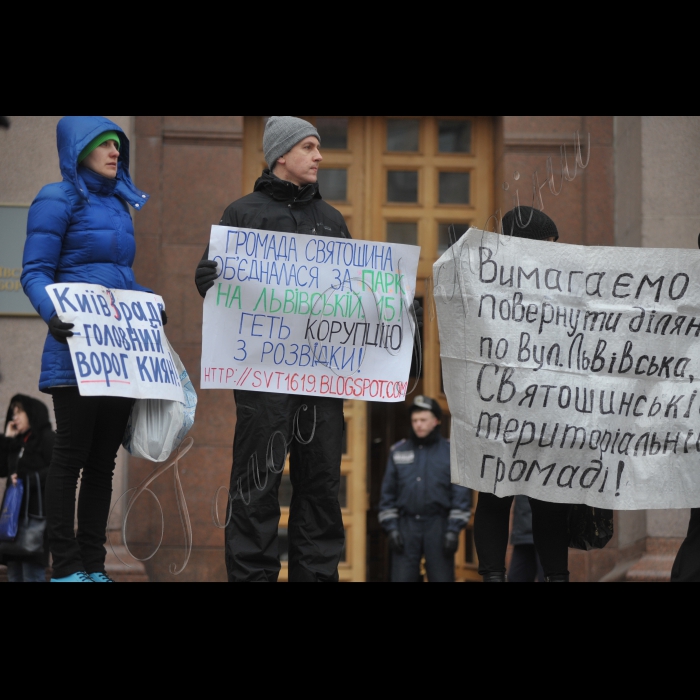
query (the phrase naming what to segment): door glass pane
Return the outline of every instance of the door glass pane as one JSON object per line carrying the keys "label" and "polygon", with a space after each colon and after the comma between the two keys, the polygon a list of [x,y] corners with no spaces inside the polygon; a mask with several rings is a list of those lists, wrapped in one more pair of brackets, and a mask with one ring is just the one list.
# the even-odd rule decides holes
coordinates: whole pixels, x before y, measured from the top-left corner
{"label": "door glass pane", "polygon": [[439,120],[439,143],[438,150],[442,153],[471,153],[471,122],[462,120]]}
{"label": "door glass pane", "polygon": [[348,117],[316,117],[316,127],[321,139],[321,149],[330,149],[347,150]]}
{"label": "door glass pane", "polygon": [[414,203],[418,201],[418,175],[417,171],[401,171],[391,170],[387,172],[387,201],[392,202],[412,202]]}
{"label": "door glass pane", "polygon": [[387,242],[413,245],[417,245],[417,222],[387,222],[386,238]]}
{"label": "door glass pane", "polygon": [[278,545],[279,557],[281,562],[287,562],[289,559],[288,553],[289,551],[289,546],[288,529],[279,527],[278,530]]}
{"label": "door glass pane", "polygon": [[470,224],[466,223],[452,224],[438,223],[438,256],[439,256],[446,252],[468,229]]}
{"label": "door glass pane", "polygon": [[291,503],[292,493],[292,488],[290,476],[289,474],[283,473],[281,479],[279,490],[279,503],[281,507],[289,507]]}
{"label": "door glass pane", "polygon": [[347,508],[347,476],[342,474],[340,478],[339,491],[339,497],[338,495],[339,503],[341,508]]}
{"label": "door glass pane", "polygon": [[387,151],[412,152],[418,151],[419,145],[419,128],[420,124],[419,120],[399,119],[387,119]]}
{"label": "door glass pane", "polygon": [[320,167],[318,171],[318,178],[319,190],[323,198],[327,200],[338,201],[346,201],[347,197],[347,169],[337,169]]}
{"label": "door glass pane", "polygon": [[439,202],[445,204],[469,204],[470,200],[470,172],[439,172]]}

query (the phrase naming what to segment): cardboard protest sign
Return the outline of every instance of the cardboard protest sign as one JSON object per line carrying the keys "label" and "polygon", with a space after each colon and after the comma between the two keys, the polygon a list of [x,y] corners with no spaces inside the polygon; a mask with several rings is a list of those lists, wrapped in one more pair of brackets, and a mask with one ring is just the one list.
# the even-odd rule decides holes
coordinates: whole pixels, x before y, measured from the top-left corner
{"label": "cardboard protest sign", "polygon": [[434,294],[438,317],[445,389],[452,416],[452,481],[501,496],[523,493],[546,501],[580,503],[616,509],[700,507],[700,317],[700,252],[691,250],[588,247],[520,239],[471,229],[434,264]]}
{"label": "cardboard protest sign", "polygon": [[260,391],[394,402],[404,400],[408,385],[415,321],[410,317],[420,248],[416,246],[212,226],[209,257],[217,262],[219,276],[204,302],[201,387]]}
{"label": "cardboard protest sign", "polygon": [[167,399],[185,403],[180,377],[175,367],[162,326],[161,312],[165,304],[160,296],[144,292],[110,289],[95,284],[59,283],[45,287],[62,322],[74,323],[73,334],[68,341],[80,393],[86,396],[109,395],[126,397]]}

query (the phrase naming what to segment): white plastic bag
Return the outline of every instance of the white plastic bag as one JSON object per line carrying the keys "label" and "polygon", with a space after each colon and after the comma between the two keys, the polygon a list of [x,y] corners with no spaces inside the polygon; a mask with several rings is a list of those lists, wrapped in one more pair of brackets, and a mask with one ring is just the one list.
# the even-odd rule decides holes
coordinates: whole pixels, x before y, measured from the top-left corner
{"label": "white plastic bag", "polygon": [[167,344],[182,385],[186,404],[175,401],[160,399],[137,399],[134,404],[124,434],[122,445],[131,455],[157,462],[164,461],[180,444],[194,423],[195,412],[197,403],[197,396],[188,374],[180,359],[166,339]]}

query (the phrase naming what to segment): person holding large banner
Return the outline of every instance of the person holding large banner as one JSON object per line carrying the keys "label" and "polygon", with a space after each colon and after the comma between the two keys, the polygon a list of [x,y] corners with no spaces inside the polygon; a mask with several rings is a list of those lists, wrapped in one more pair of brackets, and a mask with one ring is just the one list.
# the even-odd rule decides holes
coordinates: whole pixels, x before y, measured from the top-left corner
{"label": "person holding large banner", "polygon": [[[338,498],[344,425],[342,397],[350,390],[362,392],[365,380],[370,388],[380,383],[350,376],[351,370],[332,375],[334,391],[296,392],[299,382],[318,388],[326,379],[310,371],[275,373],[277,384],[270,387],[272,375],[261,385],[263,373],[253,366],[241,370],[229,366],[226,370],[203,370],[202,387],[208,389],[232,381],[237,409],[230,488],[232,498],[227,515],[225,554],[229,582],[276,582],[280,571],[277,537],[280,509],[277,495],[286,457],[290,453],[290,475],[293,487],[289,524],[289,580],[301,582],[337,582],[337,567],[346,541]],[[299,266],[263,261],[266,270],[284,270],[295,279],[287,291],[295,298],[294,309],[309,303],[300,300],[311,273],[318,284],[320,267],[309,262],[307,247],[331,249],[324,239],[351,239],[343,215],[323,200],[317,184],[321,139],[314,126],[302,119],[284,116],[268,118],[263,138],[263,149],[269,168],[264,170],[252,193],[232,203],[223,214],[220,229],[256,241],[258,235],[279,252],[278,246],[299,246]],[[231,354],[228,335],[225,344],[231,362],[252,357],[253,341],[259,342],[259,319],[282,322],[279,317],[243,313],[238,310],[254,311],[240,298],[252,289],[249,274],[243,285],[225,283],[233,279],[223,266],[213,238],[196,269],[195,282],[202,298],[220,278],[215,303],[226,297],[219,310],[232,307],[227,328],[236,338],[245,317],[248,350],[244,340],[231,343],[239,350]],[[294,352],[300,367],[300,345],[286,347],[283,342],[270,343],[261,345],[263,356],[290,352],[285,361],[286,369],[292,367]],[[254,253],[241,244],[240,254],[225,257],[226,264],[259,266]],[[261,289],[254,310],[269,309],[278,302],[266,298],[280,289]],[[350,351],[346,363],[363,362],[365,347]],[[381,332],[378,343],[389,342],[385,324],[374,324],[371,329]],[[319,320],[309,319],[308,334],[318,341]],[[275,328],[275,341],[289,339],[290,327]],[[350,278],[348,294],[341,302],[357,301]],[[397,326],[393,342],[399,349],[404,331]],[[405,393],[405,386],[383,381],[393,391]],[[204,330],[207,326],[207,307],[213,294],[205,300]],[[324,298],[325,281],[314,298]],[[398,287],[401,275],[392,275],[392,284]],[[254,392],[243,388],[247,383],[260,389]],[[361,323],[366,336],[370,324]],[[203,342],[203,362],[208,348]],[[270,231],[291,235],[277,237]],[[363,346],[363,333],[359,333],[359,344]],[[353,244],[345,250],[352,256]],[[283,377],[287,385],[278,386]],[[234,329],[233,310],[237,315]]]}
{"label": "person holding large banner", "polygon": [[[127,204],[139,211],[150,197],[135,187],[129,173],[129,142],[123,130],[115,123],[100,116],[62,117],[57,126],[57,144],[63,181],[44,186],[29,209],[21,282],[25,292],[49,328],[43,351],[39,389],[52,395],[58,431],[46,485],[49,547],[53,558],[53,582],[111,582],[104,569],[106,532],[116,456],[134,399],[116,396],[80,396],[67,339],[73,335],[73,324],[61,322],[46,287],[55,283],[97,284],[107,288],[152,292],[136,283],[132,269],[135,253],[134,229]],[[82,471],[78,513],[78,532],[74,532],[76,489]]]}
{"label": "person holding large banner", "polygon": [[[505,582],[505,561],[509,531],[509,517],[514,496],[500,497],[492,493],[480,492],[474,518],[474,538],[479,560],[479,572],[485,582]],[[567,526],[568,504],[552,503],[530,497],[534,543],[542,564],[546,582],[567,582],[569,577],[568,566],[568,531]],[[503,235],[539,240],[556,241],[560,236],[553,220],[542,211],[523,205],[506,213],[502,220]]]}

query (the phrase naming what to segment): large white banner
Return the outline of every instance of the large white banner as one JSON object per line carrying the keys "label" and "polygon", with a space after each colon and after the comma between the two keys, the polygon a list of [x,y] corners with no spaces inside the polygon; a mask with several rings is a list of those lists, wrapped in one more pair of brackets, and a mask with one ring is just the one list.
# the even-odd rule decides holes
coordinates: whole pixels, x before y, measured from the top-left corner
{"label": "large white banner", "polygon": [[183,389],[162,327],[161,314],[164,304],[160,296],[143,292],[109,289],[99,285],[74,283],[58,283],[45,287],[62,322],[74,323],[73,334],[68,341],[80,394],[85,396],[108,395],[137,398],[152,398],[173,400],[185,403]]}
{"label": "large white banner", "polygon": [[546,501],[580,503],[615,509],[700,507],[700,402],[697,398],[700,374],[700,251],[578,246],[513,238],[471,229],[434,264],[434,293],[438,317],[445,389],[452,416],[452,481],[501,496],[523,493]]}
{"label": "large white banner", "polygon": [[404,400],[408,384],[415,324],[408,312],[412,307],[420,248],[416,246],[212,226],[209,257],[217,262],[219,276],[204,300],[201,388],[237,389],[393,402]]}

